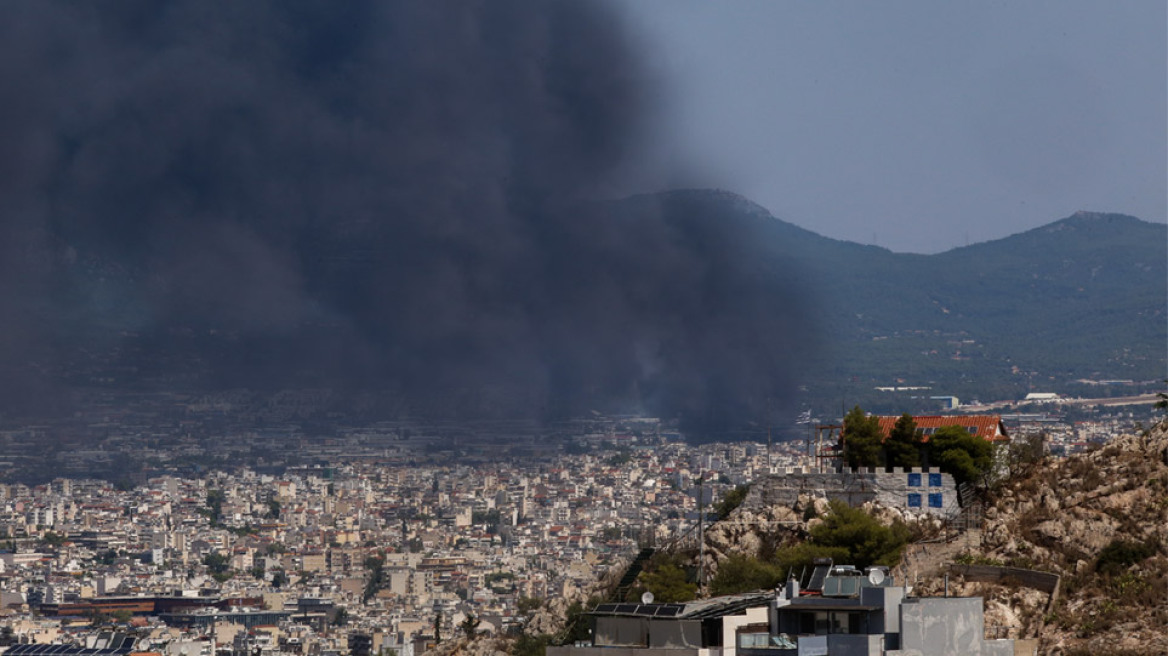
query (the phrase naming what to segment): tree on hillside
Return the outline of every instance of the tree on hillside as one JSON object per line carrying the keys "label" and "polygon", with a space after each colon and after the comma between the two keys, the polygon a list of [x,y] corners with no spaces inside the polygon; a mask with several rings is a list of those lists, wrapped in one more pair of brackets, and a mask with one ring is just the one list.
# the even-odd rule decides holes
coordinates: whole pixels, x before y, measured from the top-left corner
{"label": "tree on hillside", "polygon": [[991,471],[993,464],[993,445],[987,440],[981,437],[971,435],[966,429],[960,426],[946,426],[938,429],[928,442],[928,447],[930,462],[935,463],[945,472],[951,474],[958,483],[974,483],[984,480],[986,475]]}
{"label": "tree on hillside", "polygon": [[279,589],[288,584],[289,580],[286,572],[282,569],[276,569],[272,576],[271,585],[278,590]]}
{"label": "tree on hillside", "polygon": [[774,558],[775,565],[789,576],[799,577],[801,572],[811,567],[815,559],[824,558],[829,558],[834,562],[840,564],[854,564],[850,552],[847,548],[832,546],[819,545],[811,541],[807,541],[798,544],[782,548],[777,551]]}
{"label": "tree on hillside", "polygon": [[460,623],[460,627],[467,639],[470,640],[474,638],[481,622],[473,613],[468,613],[462,623]]}
{"label": "tree on hillside", "polygon": [[922,437],[918,431],[912,415],[905,413],[896,422],[888,437],[884,441],[883,445],[885,461],[889,466],[910,468],[921,466],[921,457]]}
{"label": "tree on hillside", "polygon": [[902,522],[898,521],[886,526],[859,508],[854,508],[842,501],[830,501],[830,511],[822,523],[811,528],[810,533],[813,542],[820,545],[848,549],[852,564],[860,568],[876,565],[895,566],[898,562],[910,536],[909,528]]}
{"label": "tree on hillside", "polygon": [[224,554],[216,552],[210,552],[203,558],[203,563],[212,575],[219,575],[224,574],[230,571],[230,558]]}
{"label": "tree on hillside", "polygon": [[520,615],[528,619],[537,611],[544,606],[544,599],[537,597],[526,597],[520,596],[517,602],[517,610]]}
{"label": "tree on hillside", "polygon": [[222,506],[226,498],[223,491],[212,489],[207,492],[205,504],[205,508],[198,511],[208,517],[213,526],[217,526],[220,520],[222,513]]}
{"label": "tree on hillside", "polygon": [[710,582],[710,594],[715,596],[762,590],[773,589],[782,583],[786,569],[776,564],[739,554],[732,554],[720,563],[716,574]]}
{"label": "tree on hillside", "polygon": [[782,549],[776,554],[776,561],[779,565],[796,571],[803,566],[810,565],[814,557],[829,557],[839,564],[850,564],[860,568],[876,565],[896,566],[910,537],[908,526],[898,521],[889,526],[885,526],[862,510],[850,507],[847,503],[836,500],[829,503],[830,511],[820,523],[811,528],[807,543]]}
{"label": "tree on hillside", "polygon": [[370,556],[365,559],[364,564],[365,568],[369,571],[369,576],[364,587],[362,595],[362,603],[366,603],[376,595],[384,586],[386,582],[386,577],[384,569],[385,558],[381,556]]}
{"label": "tree on hillside", "polygon": [[665,562],[651,571],[643,572],[640,577],[640,582],[643,587],[654,595],[655,600],[661,603],[671,603],[691,601],[697,597],[697,584],[689,581],[685,570],[674,562]]}
{"label": "tree on hillside", "polygon": [[875,417],[866,416],[862,409],[857,404],[845,417],[841,436],[844,450],[844,459],[849,467],[873,467],[881,465],[882,447],[882,436],[879,426],[879,420]]}
{"label": "tree on hillside", "polygon": [[750,489],[750,484],[738,486],[726,493],[724,497],[714,507],[715,512],[719,520],[727,518],[745,499]]}
{"label": "tree on hillside", "polygon": [[590,619],[588,613],[588,609],[593,609],[603,601],[601,597],[593,595],[584,604],[577,600],[571,603],[565,613],[565,628],[561,635],[560,645],[569,645],[579,641],[589,640],[591,633]]}
{"label": "tree on hillside", "polygon": [[1020,475],[1041,462],[1045,454],[1045,444],[1047,437],[1044,432],[1015,436],[1004,453],[1006,469],[1010,478]]}

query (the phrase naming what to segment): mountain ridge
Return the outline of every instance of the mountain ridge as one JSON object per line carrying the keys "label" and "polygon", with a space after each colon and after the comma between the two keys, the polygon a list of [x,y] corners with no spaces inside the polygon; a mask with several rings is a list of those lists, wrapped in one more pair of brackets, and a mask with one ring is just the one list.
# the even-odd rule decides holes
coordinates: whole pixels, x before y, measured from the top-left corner
{"label": "mountain ridge", "polygon": [[699,198],[723,200],[730,204],[748,208],[749,213],[772,220],[786,227],[817,238],[823,241],[886,252],[895,255],[930,257],[945,255],[958,251],[990,245],[1031,234],[1052,233],[1084,227],[1094,227],[1102,223],[1118,223],[1164,231],[1168,236],[1168,221],[1151,221],[1125,213],[1088,210],[1078,210],[1068,216],[1017,232],[933,253],[920,253],[908,251],[895,251],[886,247],[827,236],[776,215],[764,206],[736,192],[718,188],[687,188],[635,194],[614,202],[622,202],[626,200],[660,198],[664,199],[685,198]]}
{"label": "mountain ridge", "polygon": [[659,209],[683,228],[702,221],[692,214],[706,214],[706,220],[744,232],[751,247],[788,265],[788,283],[815,301],[815,320],[824,346],[805,383],[815,388],[806,404],[825,409],[827,397],[880,402],[872,387],[900,382],[931,386],[941,394],[997,398],[1019,397],[1036,384],[1064,391],[1077,378],[1152,380],[1164,377],[1168,310],[1168,226],[1117,213],[1082,212],[1005,237],[933,254],[896,253],[885,248],[828,238],[779,218],[735,194],[723,191],[683,190],[658,195]]}

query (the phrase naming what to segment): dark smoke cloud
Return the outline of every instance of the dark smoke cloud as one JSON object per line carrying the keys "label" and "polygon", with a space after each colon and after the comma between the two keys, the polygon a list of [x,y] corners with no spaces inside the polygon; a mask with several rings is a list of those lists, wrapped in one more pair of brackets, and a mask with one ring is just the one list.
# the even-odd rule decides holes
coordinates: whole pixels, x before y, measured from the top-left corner
{"label": "dark smoke cloud", "polygon": [[596,2],[399,2],[304,0],[132,0],[97,3],[46,0],[0,6],[0,263],[0,309],[6,317],[0,355],[9,388],[17,371],[43,370],[67,378],[79,355],[102,353],[146,376],[178,352],[209,368],[204,384],[277,387],[316,384],[392,390],[417,411],[548,415],[599,409],[642,409],[717,423],[784,391],[792,372],[792,339],[800,336],[799,310],[744,226],[720,226],[684,197],[607,202],[588,200],[636,156],[651,89],[617,16]]}

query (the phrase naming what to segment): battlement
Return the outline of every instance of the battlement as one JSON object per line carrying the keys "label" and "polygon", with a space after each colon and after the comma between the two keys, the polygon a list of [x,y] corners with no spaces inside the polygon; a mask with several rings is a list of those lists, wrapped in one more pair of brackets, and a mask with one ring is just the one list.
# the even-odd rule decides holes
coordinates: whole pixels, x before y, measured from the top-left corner
{"label": "battlement", "polygon": [[832,466],[834,467],[783,467],[775,469],[774,476],[813,474],[837,474],[846,473],[855,475],[866,474],[883,474],[940,473],[941,469],[933,467],[915,467],[911,468],[899,467],[863,467],[853,468]]}
{"label": "battlement", "polygon": [[831,500],[841,500],[853,506],[859,506],[873,500],[886,507],[895,508],[908,515],[930,515],[954,519],[960,512],[957,487],[952,476],[935,468],[921,467],[903,468],[814,468],[788,467],[755,484],[744,503],[745,507],[758,509],[776,505],[795,506],[802,495]]}

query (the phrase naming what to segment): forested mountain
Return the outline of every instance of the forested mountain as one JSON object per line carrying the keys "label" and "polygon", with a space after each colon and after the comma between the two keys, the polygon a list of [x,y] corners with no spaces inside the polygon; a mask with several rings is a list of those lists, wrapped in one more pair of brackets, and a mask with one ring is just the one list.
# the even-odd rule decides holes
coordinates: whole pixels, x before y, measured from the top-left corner
{"label": "forested mountain", "polygon": [[994,398],[1037,389],[1059,391],[1073,388],[1077,379],[1158,380],[1165,375],[1168,328],[1168,226],[1123,215],[1083,212],[1013,236],[932,255],[894,253],[887,249],[825,238],[771,216],[766,210],[733,194],[709,191],[680,191],[625,201],[637,205],[653,204],[684,234],[704,234],[711,224],[735,234],[753,250],[775,259],[787,285],[804,299],[819,339],[811,346],[816,354],[801,378],[809,388],[804,403],[821,407],[826,403],[850,402],[879,386],[928,386],[937,394]]}

